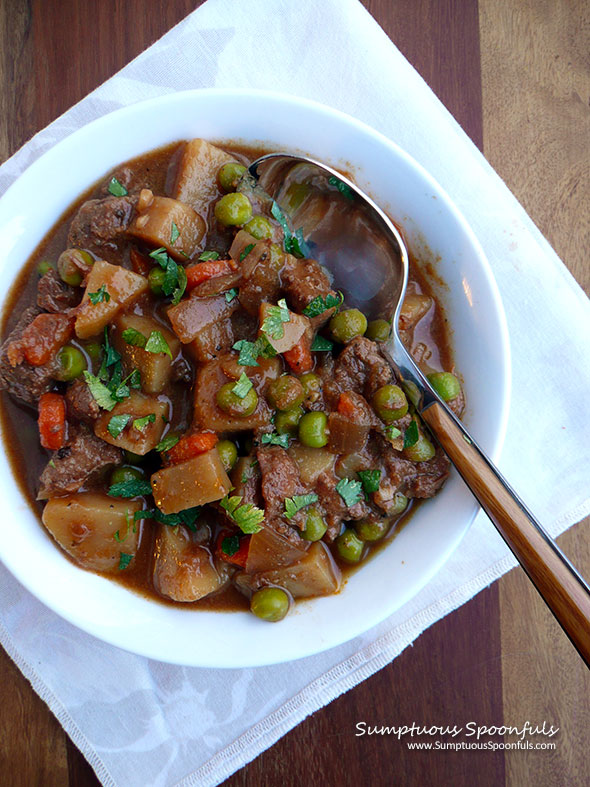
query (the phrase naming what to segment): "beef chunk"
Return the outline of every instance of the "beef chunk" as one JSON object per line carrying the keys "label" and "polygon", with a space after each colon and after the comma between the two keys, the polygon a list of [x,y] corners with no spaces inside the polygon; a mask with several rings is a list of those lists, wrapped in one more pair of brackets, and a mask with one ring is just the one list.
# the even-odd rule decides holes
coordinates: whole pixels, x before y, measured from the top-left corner
{"label": "beef chunk", "polygon": [[19,362],[21,358],[15,358],[11,351],[17,346],[25,330],[40,313],[39,307],[31,306],[25,310],[17,324],[5,341],[0,349],[0,390],[6,390],[16,398],[35,407],[41,395],[47,392],[52,388],[59,366],[57,358],[53,359],[44,365],[34,366],[25,361]]}
{"label": "beef chunk", "polygon": [[113,446],[96,437],[86,426],[80,425],[72,431],[66,445],[54,453],[52,458],[41,475],[39,492],[37,497],[41,500],[76,492],[83,486],[99,479],[102,474],[111,467],[122,463],[123,455],[121,449]]}
{"label": "beef chunk", "polygon": [[416,473],[415,477],[408,481],[403,491],[406,496],[418,498],[428,498],[433,497],[440,488],[448,476],[450,469],[450,463],[448,459],[441,449],[437,447],[437,451],[434,457],[430,461],[415,463]]}
{"label": "beef chunk", "polygon": [[82,295],[82,290],[68,285],[59,278],[58,272],[52,269],[47,273],[41,277],[38,283],[37,298],[37,303],[40,308],[48,312],[57,313],[63,312],[78,305],[80,303]]}
{"label": "beef chunk", "polygon": [[100,257],[115,264],[120,263],[121,245],[132,219],[137,201],[137,196],[111,197],[101,199],[95,199],[84,202],[71,224],[68,239],[68,245],[88,250]]}
{"label": "beef chunk", "polygon": [[87,384],[82,379],[75,379],[68,387],[66,394],[66,401],[68,417],[74,420],[92,423],[97,419],[100,413],[100,409]]}
{"label": "beef chunk", "polygon": [[328,529],[325,536],[325,540],[332,541],[339,535],[343,521],[364,519],[371,513],[371,509],[363,499],[348,508],[336,487],[340,480],[332,471],[326,471],[319,476],[315,487]]}
{"label": "beef chunk", "polygon": [[[317,296],[325,297],[329,294],[336,295],[331,285],[330,279],[319,263],[312,259],[299,260],[289,255],[281,274],[281,282],[290,305],[295,311],[300,312]],[[332,315],[333,308],[321,314],[323,323]]]}
{"label": "beef chunk", "polygon": [[325,377],[325,394],[332,410],[336,408],[339,396],[344,391],[355,391],[364,395],[366,399],[370,401],[375,391],[383,385],[395,382],[395,375],[389,363],[381,353],[379,346],[374,342],[363,337],[357,337],[346,345],[336,360],[330,375]]}
{"label": "beef chunk", "polygon": [[300,537],[295,530],[282,519],[284,512],[284,502],[287,497],[303,494],[307,491],[301,481],[297,467],[295,463],[283,448],[276,446],[258,447],[257,456],[260,471],[262,476],[261,489],[265,504],[265,517],[267,526],[272,528],[284,536],[293,543],[299,542]]}

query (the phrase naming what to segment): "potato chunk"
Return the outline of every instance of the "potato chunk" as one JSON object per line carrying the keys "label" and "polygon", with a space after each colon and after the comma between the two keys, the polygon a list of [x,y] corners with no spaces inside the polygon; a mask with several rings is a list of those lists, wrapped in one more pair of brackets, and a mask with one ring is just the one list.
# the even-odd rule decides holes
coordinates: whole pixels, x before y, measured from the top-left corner
{"label": "potato chunk", "polygon": [[[140,455],[143,455],[154,449],[161,439],[169,412],[169,406],[167,400],[161,400],[154,396],[148,396],[136,391],[131,391],[130,396],[116,405],[110,412],[105,412],[97,419],[94,429],[96,436],[113,445]],[[113,417],[128,415],[129,419],[117,436],[113,435],[113,424],[110,432],[108,427]],[[142,419],[153,415],[155,417],[142,424],[135,423],[138,419]]]}
{"label": "potato chunk", "polygon": [[220,575],[215,567],[209,550],[193,542],[190,533],[183,527],[173,529],[165,525],[159,525],[156,541],[153,577],[154,585],[159,594],[178,602],[193,602],[218,590],[226,583],[227,578]]}
{"label": "potato chunk", "polygon": [[[169,330],[152,318],[131,314],[124,314],[117,321],[116,325],[117,331],[113,341],[116,348],[121,354],[130,368],[138,368],[141,374],[141,380],[142,390],[148,394],[159,393],[164,389],[169,382],[173,360],[178,354],[180,350],[180,343],[176,336]],[[130,329],[137,331],[148,339],[152,331],[159,331],[163,336],[171,350],[172,360],[166,353],[151,353],[142,348],[127,343],[122,336],[123,331]]]}
{"label": "potato chunk", "polygon": [[330,595],[338,591],[341,581],[341,572],[331,556],[329,550],[322,541],[312,543],[304,557],[294,564],[250,575],[245,573],[238,574],[235,579],[238,587],[243,590],[251,592],[266,585],[275,585],[285,589],[295,598],[307,598],[319,596]]}
{"label": "potato chunk", "polygon": [[267,527],[263,526],[261,530],[251,536],[247,555],[246,569],[248,573],[255,573],[290,565],[304,558],[306,553],[305,549],[309,543],[302,540],[302,548],[294,545],[279,533]]}
{"label": "potato chunk", "polygon": [[231,483],[221,462],[216,446],[208,452],[198,455],[187,461],[160,470],[152,475],[151,480],[154,499],[157,506],[165,514],[176,513],[183,510],[221,499],[231,490]]}
{"label": "potato chunk", "polygon": [[167,315],[172,325],[174,331],[182,343],[189,343],[196,339],[202,332],[229,320],[232,313],[236,310],[237,304],[233,301],[228,303],[223,295],[216,297],[203,298],[193,295],[187,299],[182,300],[176,305],[170,307],[167,311]]}
{"label": "potato chunk", "polygon": [[139,524],[134,522],[134,513],[142,508],[140,501],[124,500],[109,497],[105,494],[85,492],[52,499],[48,501],[43,511],[42,522],[59,544],[83,568],[97,571],[110,572],[118,571],[122,554],[135,556],[138,547],[139,537]]}
{"label": "potato chunk", "polygon": [[[82,301],[79,307],[75,325],[75,331],[78,338],[85,339],[98,335],[108,323],[112,322],[119,312],[139,297],[148,287],[148,282],[146,278],[122,267],[100,260],[95,262],[89,274],[85,291]],[[93,304],[89,297],[89,293],[104,293],[99,301]]]}
{"label": "potato chunk", "polygon": [[[298,342],[306,331],[310,331],[310,320],[306,316],[297,314],[288,310],[288,314],[289,318],[287,322],[282,322],[282,335],[278,338],[274,338],[266,332],[266,338],[277,353],[283,353],[293,348]],[[278,307],[264,301],[260,306],[260,326],[262,326],[273,310],[277,310]]]}
{"label": "potato chunk", "polygon": [[189,205],[202,216],[206,216],[209,204],[222,194],[218,186],[217,174],[222,165],[236,159],[218,147],[202,139],[193,139],[186,144],[179,166],[173,196],[180,201]]}
{"label": "potato chunk", "polygon": [[198,250],[206,229],[205,221],[192,207],[180,201],[166,197],[153,196],[150,190],[143,189],[137,207],[137,215],[129,228],[128,233],[147,244],[165,248],[170,255],[180,262],[192,257]]}

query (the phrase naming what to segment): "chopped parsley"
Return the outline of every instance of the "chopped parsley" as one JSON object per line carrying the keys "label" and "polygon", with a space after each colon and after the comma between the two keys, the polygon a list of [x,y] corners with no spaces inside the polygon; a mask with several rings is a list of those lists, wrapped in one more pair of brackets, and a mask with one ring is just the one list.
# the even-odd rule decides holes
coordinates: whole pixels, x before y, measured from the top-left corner
{"label": "chopped parsley", "polygon": [[226,512],[229,518],[241,529],[243,533],[249,534],[261,531],[260,523],[264,520],[264,511],[250,503],[246,504],[242,503],[242,496],[227,496],[220,500],[220,505]]}
{"label": "chopped parsley", "polygon": [[116,405],[118,401],[114,396],[112,391],[97,377],[93,375],[86,370],[83,371],[84,378],[94,399],[100,407],[108,411],[112,410]]}
{"label": "chopped parsley", "polygon": [[141,432],[149,423],[154,423],[156,419],[155,413],[151,413],[145,416],[134,420],[133,423],[133,428]]}
{"label": "chopped parsley", "polygon": [[391,441],[395,440],[401,436],[401,430],[392,424],[385,426],[384,431],[386,438]]}
{"label": "chopped parsley", "polygon": [[113,176],[110,181],[108,186],[108,190],[111,195],[118,197],[126,196],[128,194],[128,190],[123,186],[117,178]]}
{"label": "chopped parsley", "polygon": [[122,331],[122,337],[127,344],[141,348],[145,347],[147,340],[145,336],[139,331],[133,328],[129,328]]}
{"label": "chopped parsley", "polygon": [[303,237],[302,227],[292,233],[285,217],[277,202],[273,200],[271,208],[271,214],[281,226],[284,236],[284,250],[288,253],[290,253],[297,257],[302,258],[309,257],[311,253],[309,247]]}
{"label": "chopped parsley", "polygon": [[234,387],[233,385],[232,391],[235,395],[241,399],[245,397],[253,386],[253,385],[249,377],[243,371]]}
{"label": "chopped parsley", "polygon": [[146,342],[144,349],[148,352],[157,354],[158,353],[167,354],[172,360],[172,354],[169,345],[161,332],[157,330],[153,330],[150,334]]}
{"label": "chopped parsley", "polygon": [[314,338],[311,346],[311,350],[317,352],[330,352],[333,348],[333,342],[326,338],[318,334]]}
{"label": "chopped parsley", "polygon": [[128,423],[132,415],[122,414],[118,415],[112,416],[107,427],[108,432],[110,433],[112,437],[116,439],[121,433]]}
{"label": "chopped parsley", "polygon": [[314,493],[310,493],[305,495],[294,496],[291,498],[285,498],[285,517],[289,520],[293,518],[298,511],[318,501],[318,495]]}
{"label": "chopped parsley", "polygon": [[106,288],[106,286],[103,282],[98,291],[94,292],[88,294],[89,299],[93,305],[95,305],[101,302],[109,302],[111,297]]}
{"label": "chopped parsley", "polygon": [[254,248],[255,244],[251,243],[246,246],[240,254],[239,259],[240,262],[244,262],[243,261]]}
{"label": "chopped parsley", "polygon": [[276,445],[281,447],[287,449],[289,445],[289,435],[287,434],[267,433],[262,435],[261,440],[262,445]]}
{"label": "chopped parsley", "polygon": [[265,318],[262,324],[261,329],[271,340],[280,340],[284,335],[284,328],[283,323],[290,321],[290,314],[284,298],[279,300],[276,306],[272,305],[268,307]]}
{"label": "chopped parsley", "polygon": [[162,292],[167,296],[172,296],[172,305],[178,304],[186,288],[187,282],[186,272],[183,267],[177,264],[173,258],[168,255],[164,247],[161,247],[148,254],[165,272],[164,280],[162,284]]}
{"label": "chopped parsley", "polygon": [[201,507],[196,505],[195,507],[183,510],[177,513],[167,515],[156,509],[148,509],[135,512],[134,517],[136,521],[140,519],[153,519],[158,522],[167,526],[174,527],[181,525],[185,526],[190,530],[196,532],[196,527],[195,523],[200,513]]}
{"label": "chopped parsley", "polygon": [[336,486],[336,490],[340,495],[347,507],[352,507],[362,499],[362,485],[360,481],[347,479],[341,479]]}
{"label": "chopped parsley", "polygon": [[412,420],[405,432],[404,437],[404,442],[403,447],[404,449],[412,446],[416,444],[418,440],[419,436],[418,426],[416,421]]}
{"label": "chopped parsley", "polygon": [[233,345],[233,349],[239,351],[238,363],[243,366],[258,366],[257,359],[259,357],[268,358],[276,356],[276,352],[265,336],[260,336],[254,343],[246,340],[240,340]]}
{"label": "chopped parsley", "polygon": [[338,178],[332,175],[328,180],[329,184],[336,187],[339,192],[349,200],[354,200],[355,195],[352,189],[346,184]]}
{"label": "chopped parsley", "polygon": [[358,475],[361,481],[364,491],[367,495],[378,491],[380,486],[381,471],[378,467],[377,469],[358,471]]}
{"label": "chopped parsley", "polygon": [[234,555],[239,551],[240,545],[240,540],[238,535],[234,534],[223,539],[221,545],[221,549],[224,554],[230,557]]}
{"label": "chopped parsley", "polygon": [[120,552],[120,557],[118,566],[119,570],[123,570],[127,568],[133,558],[133,555],[122,552]]}
{"label": "chopped parsley", "polygon": [[226,302],[229,303],[235,298],[237,297],[238,293],[238,289],[236,288],[231,288],[231,289],[225,292],[224,294]]}
{"label": "chopped parsley", "polygon": [[204,251],[198,258],[199,261],[203,261],[216,260],[220,257],[219,253],[215,251]]}
{"label": "chopped parsley", "polygon": [[179,441],[178,435],[173,434],[169,434],[161,440],[155,447],[155,450],[159,452],[165,452],[169,450],[176,445]]}
{"label": "chopped parsley", "polygon": [[175,222],[172,222],[171,224],[170,241],[170,245],[174,245],[180,235],[178,228]]}
{"label": "chopped parsley", "polygon": [[131,479],[129,480],[120,482],[113,485],[108,490],[107,494],[112,497],[132,498],[138,496],[152,494],[152,488],[150,482],[144,479]]}
{"label": "chopped parsley", "polygon": [[306,316],[311,318],[318,316],[327,310],[332,308],[336,308],[336,310],[341,306],[344,300],[344,296],[340,291],[336,296],[335,296],[330,293],[326,296],[318,295],[304,308],[303,313]]}

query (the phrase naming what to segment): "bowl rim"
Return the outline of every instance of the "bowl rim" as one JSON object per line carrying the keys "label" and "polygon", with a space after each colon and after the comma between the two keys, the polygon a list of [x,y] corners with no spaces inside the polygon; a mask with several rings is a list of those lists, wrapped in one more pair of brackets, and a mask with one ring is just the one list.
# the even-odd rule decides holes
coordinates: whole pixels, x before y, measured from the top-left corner
{"label": "bowl rim", "polygon": [[[136,102],[98,117],[58,141],[31,163],[0,197],[0,227],[6,212],[10,213],[10,205],[22,189],[24,197],[29,186],[45,168],[50,168],[68,146],[83,145],[87,138],[91,139],[104,128],[121,123],[134,114],[166,105],[170,109],[194,98],[224,98],[233,97],[274,102],[292,110],[303,107],[317,114],[327,116],[384,145],[396,156],[417,172],[444,204],[446,210],[450,212],[476,253],[480,271],[488,287],[499,334],[497,338],[500,346],[502,379],[499,388],[496,419],[497,427],[486,453],[496,462],[504,441],[508,424],[512,371],[508,328],[501,296],[489,262],[477,237],[460,210],[442,187],[428,171],[394,141],[362,121],[346,113],[315,101],[276,91],[223,88],[207,88],[174,92]],[[162,655],[160,642],[157,638],[138,647],[122,643],[120,630],[116,628],[110,632],[103,629],[98,633],[92,623],[62,604],[53,595],[49,600],[38,592],[38,583],[18,560],[10,560],[0,551],[0,559],[18,581],[42,603],[74,626],[112,645],[152,659],[187,666],[238,668],[270,665],[307,657],[335,647],[356,637],[383,621],[418,594],[441,568],[463,539],[480,509],[476,507],[460,534],[449,542],[434,563],[432,569],[421,576],[419,587],[407,598],[378,615],[367,615],[367,621],[361,630],[347,631],[345,627],[342,636],[332,637],[327,644],[302,638],[295,655],[283,655],[278,658],[269,653],[252,659],[247,652],[236,653],[227,662],[202,658],[187,659],[186,655],[175,658],[173,654]],[[53,225],[43,226],[43,238]],[[147,154],[147,150],[137,150],[136,155]],[[302,609],[313,602],[299,603]]]}

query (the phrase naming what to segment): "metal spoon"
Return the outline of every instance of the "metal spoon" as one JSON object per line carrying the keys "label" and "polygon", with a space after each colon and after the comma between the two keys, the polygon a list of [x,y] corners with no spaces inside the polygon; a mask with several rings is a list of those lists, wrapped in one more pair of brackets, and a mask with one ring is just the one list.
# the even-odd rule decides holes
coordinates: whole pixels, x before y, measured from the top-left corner
{"label": "metal spoon", "polygon": [[[361,309],[369,319],[391,317],[393,328],[389,359],[421,418],[425,422],[503,538],[586,663],[590,668],[590,588],[461,423],[436,393],[403,345],[398,332],[398,321],[408,279],[408,253],[399,231],[382,210],[351,181],[335,170],[309,158],[282,153],[262,156],[251,165],[240,189],[250,190],[262,199],[273,198],[294,227],[302,227],[302,236],[311,247],[312,253],[333,275],[335,286],[343,292],[346,304]],[[358,268],[358,259],[363,259],[363,269]]]}

